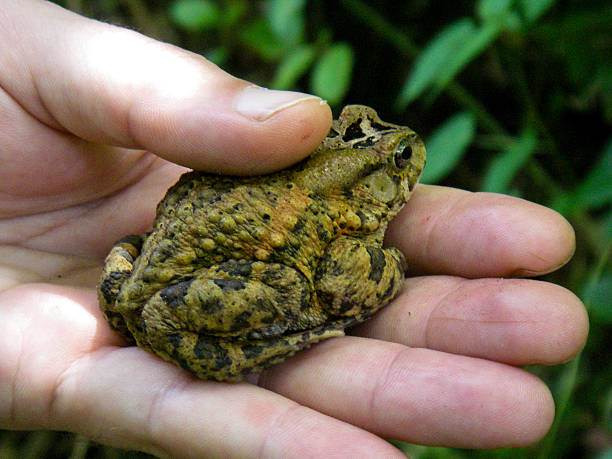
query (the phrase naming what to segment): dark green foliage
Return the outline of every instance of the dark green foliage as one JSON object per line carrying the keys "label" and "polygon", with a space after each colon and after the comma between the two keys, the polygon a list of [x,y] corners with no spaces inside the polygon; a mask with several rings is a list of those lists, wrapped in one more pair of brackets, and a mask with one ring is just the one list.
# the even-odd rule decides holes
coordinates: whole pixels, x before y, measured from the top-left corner
{"label": "dark green foliage", "polygon": [[[513,457],[612,457],[612,270],[612,13],[612,4],[606,0],[524,0],[438,1],[272,0],[253,2],[242,0],[159,0],[154,2],[85,0],[69,4],[80,5],[82,14],[133,26],[146,34],[175,43],[209,57],[232,74],[264,86],[314,92],[327,99],[335,109],[348,102],[372,105],[383,119],[410,126],[423,136],[429,149],[429,164],[424,176],[425,182],[513,194],[558,209],[576,227],[577,250],[572,263],[546,279],[562,284],[580,296],[591,312],[591,336],[582,357],[560,367],[533,369],[550,384],[557,403],[557,418],[550,434],[536,446],[524,450],[477,452],[397,444],[416,458]],[[66,457],[79,443],[66,447],[65,435],[3,433],[0,439],[0,457],[28,457],[28,451],[44,451],[43,457]],[[87,457],[132,457],[90,445]]]}

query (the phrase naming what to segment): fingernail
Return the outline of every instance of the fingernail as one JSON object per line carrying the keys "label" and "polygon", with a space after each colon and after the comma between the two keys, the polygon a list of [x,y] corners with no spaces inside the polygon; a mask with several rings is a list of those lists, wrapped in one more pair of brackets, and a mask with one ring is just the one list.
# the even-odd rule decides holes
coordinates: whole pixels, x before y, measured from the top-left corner
{"label": "fingernail", "polygon": [[234,100],[234,107],[237,112],[250,119],[257,121],[264,121],[280,111],[308,100],[316,100],[323,102],[320,98],[312,95],[297,92],[287,91],[272,90],[257,86],[247,86],[237,94]]}

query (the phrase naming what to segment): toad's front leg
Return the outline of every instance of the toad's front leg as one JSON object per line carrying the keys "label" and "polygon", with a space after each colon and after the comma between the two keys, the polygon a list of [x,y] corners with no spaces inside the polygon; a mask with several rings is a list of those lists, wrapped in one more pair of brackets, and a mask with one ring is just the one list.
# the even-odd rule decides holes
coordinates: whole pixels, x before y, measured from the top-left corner
{"label": "toad's front leg", "polygon": [[354,318],[353,322],[360,322],[371,315],[394,298],[399,292],[403,283],[404,275],[404,258],[399,250],[392,248],[384,249],[355,238],[346,236],[339,238],[329,245],[324,256],[318,266],[315,279],[315,288],[321,306],[329,315],[347,318]]}
{"label": "toad's front leg", "polygon": [[117,310],[116,301],[122,286],[132,273],[135,260],[139,256],[143,240],[142,236],[132,235],[123,238],[116,242],[106,258],[100,282],[98,286],[98,299],[102,311],[112,328],[131,341],[133,341],[133,337],[127,326],[124,318],[120,311]]}

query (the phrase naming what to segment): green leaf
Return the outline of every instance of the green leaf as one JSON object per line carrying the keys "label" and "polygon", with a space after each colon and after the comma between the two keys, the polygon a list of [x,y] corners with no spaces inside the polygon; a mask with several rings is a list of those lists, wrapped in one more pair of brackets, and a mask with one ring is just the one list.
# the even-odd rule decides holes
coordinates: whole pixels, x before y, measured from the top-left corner
{"label": "green leaf", "polygon": [[285,51],[284,47],[278,40],[276,36],[271,30],[267,21],[260,18],[247,25],[242,27],[240,34],[241,41],[259,55],[263,59],[267,61],[274,61],[281,58]]}
{"label": "green leaf", "polygon": [[354,53],[350,45],[343,43],[336,43],[329,48],[320,58],[317,62],[311,75],[311,91],[315,94],[328,101],[331,105],[335,105],[341,102],[349,88],[352,73],[354,58]]}
{"label": "green leaf", "polygon": [[483,20],[488,20],[498,18],[506,15],[511,12],[511,8],[513,1],[511,0],[479,0],[476,6],[476,12],[479,18]]}
{"label": "green leaf", "polygon": [[309,45],[304,45],[287,54],[281,62],[277,69],[276,74],[272,83],[271,87],[275,89],[288,89],[292,88],[300,77],[308,70],[315,58],[315,51],[313,47]]}
{"label": "green leaf", "polygon": [[434,80],[434,84],[438,93],[447,86],[449,82],[453,80],[457,74],[494,41],[504,27],[504,21],[488,21],[465,37],[463,41],[457,47],[447,60],[446,64],[437,73]]}
{"label": "green leaf", "polygon": [[[550,206],[557,211],[566,216],[583,209],[595,209],[600,208],[612,201],[612,156],[612,138],[608,143],[601,155],[601,157],[585,178],[574,190],[563,193],[556,197]],[[608,225],[604,225],[604,228],[609,229],[612,222],[612,218]]]}
{"label": "green leaf", "polygon": [[435,86],[434,96],[446,87],[456,76],[466,66],[477,56],[490,46],[502,30],[516,28],[520,23],[517,15],[510,7],[512,2],[509,0],[497,1],[481,0],[478,6],[478,13],[483,19],[483,24],[477,28],[471,19],[467,18],[461,19],[444,29],[423,51],[416,59],[412,72],[403,87],[398,98],[397,108],[401,110],[430,86]]}
{"label": "green leaf", "polygon": [[557,1],[555,0],[519,0],[518,5],[523,14],[523,15],[528,22],[532,22],[539,18],[543,14]]}
{"label": "green leaf", "polygon": [[486,191],[502,193],[507,193],[511,183],[516,174],[519,170],[526,162],[536,149],[538,142],[536,134],[534,130],[530,128],[526,128],[518,139],[505,151],[497,156],[492,160],[484,177],[482,186],[482,190]]}
{"label": "green leaf", "polygon": [[427,153],[427,164],[423,173],[422,181],[426,183],[435,183],[444,178],[447,174],[451,172],[464,154],[474,137],[476,124],[474,118],[470,112],[461,112],[454,115],[437,128],[426,143]]}
{"label": "green leaf", "polygon": [[612,202],[612,138],[608,143],[596,165],[592,169],[581,184],[577,188],[573,194],[573,200],[577,202],[581,203],[581,207],[590,208],[598,208],[608,203]]}
{"label": "green leaf", "polygon": [[304,16],[303,9],[305,4],[305,0],[270,0],[268,4],[268,12],[267,16],[272,30],[285,45],[288,49],[303,41],[304,33]]}
{"label": "green leaf", "polygon": [[214,2],[206,0],[177,0],[170,6],[170,15],[173,21],[181,28],[193,32],[197,32],[209,29],[213,27],[219,23],[220,15],[220,10]]}
{"label": "green leaf", "polygon": [[589,310],[594,320],[601,323],[612,324],[612,274],[610,273],[602,275],[598,282],[591,286],[587,293],[590,305]]}
{"label": "green leaf", "polygon": [[439,72],[443,70],[453,53],[455,53],[458,46],[474,32],[475,26],[472,20],[468,18],[463,18],[445,28],[426,46],[416,59],[411,73],[399,94],[397,105],[399,109],[403,109],[431,85],[436,78]]}

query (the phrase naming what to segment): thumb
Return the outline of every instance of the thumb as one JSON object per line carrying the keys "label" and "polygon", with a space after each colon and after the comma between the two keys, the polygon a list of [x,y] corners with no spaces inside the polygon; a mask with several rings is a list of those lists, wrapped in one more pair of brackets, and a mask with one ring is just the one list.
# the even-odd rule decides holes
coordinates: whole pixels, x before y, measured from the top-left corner
{"label": "thumb", "polygon": [[6,70],[0,74],[0,85],[26,110],[45,124],[90,141],[146,150],[166,159],[192,168],[230,174],[263,173],[289,165],[310,153],[327,133],[331,122],[331,112],[327,104],[315,96],[293,92],[268,90],[233,77],[200,56],[131,31],[81,17],[50,3],[31,0],[5,0],[0,9],[0,41],[6,44],[0,52],[0,67]]}

